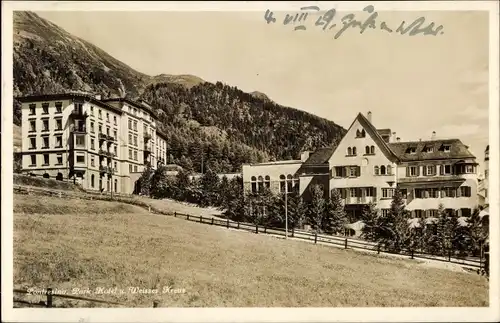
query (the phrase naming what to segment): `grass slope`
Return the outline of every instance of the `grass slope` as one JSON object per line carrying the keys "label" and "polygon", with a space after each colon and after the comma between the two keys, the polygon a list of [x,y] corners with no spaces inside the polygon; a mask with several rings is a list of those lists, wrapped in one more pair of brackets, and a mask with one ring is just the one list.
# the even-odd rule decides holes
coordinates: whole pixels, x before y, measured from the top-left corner
{"label": "grass slope", "polygon": [[[89,289],[118,287],[126,291],[120,295],[85,295],[91,297],[120,302],[128,306],[151,307],[153,300],[160,300],[160,306],[178,307],[193,306],[257,307],[292,306],[310,307],[337,306],[488,306],[488,286],[486,280],[477,275],[424,267],[414,261],[389,259],[344,250],[313,245],[193,223],[176,218],[153,215],[138,207],[112,202],[73,200],[43,197],[37,199],[16,195],[14,201],[14,288],[47,287],[70,290],[76,287]],[[162,290],[165,285],[175,289],[185,289],[186,293],[134,294],[128,292],[127,287]],[[64,301],[55,297],[55,306],[90,307],[88,302]]]}

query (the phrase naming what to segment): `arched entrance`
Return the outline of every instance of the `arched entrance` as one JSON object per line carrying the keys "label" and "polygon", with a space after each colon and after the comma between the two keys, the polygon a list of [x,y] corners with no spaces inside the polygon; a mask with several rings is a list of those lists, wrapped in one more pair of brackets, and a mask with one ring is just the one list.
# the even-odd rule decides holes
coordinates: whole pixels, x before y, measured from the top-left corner
{"label": "arched entrance", "polygon": [[62,181],[63,179],[63,174],[59,172],[56,177],[56,180]]}
{"label": "arched entrance", "polygon": [[44,173],[43,176],[43,178],[48,178],[46,179],[50,178],[50,175],[48,173]]}

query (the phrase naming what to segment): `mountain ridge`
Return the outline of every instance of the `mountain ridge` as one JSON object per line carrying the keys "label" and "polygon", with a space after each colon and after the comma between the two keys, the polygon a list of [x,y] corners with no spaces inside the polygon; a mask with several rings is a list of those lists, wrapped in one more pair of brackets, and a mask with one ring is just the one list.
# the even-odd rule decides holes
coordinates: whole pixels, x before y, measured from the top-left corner
{"label": "mountain ridge", "polygon": [[[336,145],[346,130],[333,122],[298,109],[282,106],[270,100],[266,94],[256,91],[247,94],[236,87],[217,82],[210,83],[197,76],[188,74],[174,75],[163,73],[152,76],[137,71],[86,40],[79,38],[32,12],[14,12],[14,95],[18,96],[75,91],[91,92],[105,98],[118,96],[133,99],[143,99],[151,103],[160,116],[160,127],[169,133],[170,162],[175,162],[189,169],[200,169],[202,160],[207,161],[220,171],[234,171],[243,163],[296,158],[301,150],[313,150],[318,147]],[[20,124],[19,102],[14,101],[15,123]],[[201,149],[202,153],[197,155],[192,152]]]}

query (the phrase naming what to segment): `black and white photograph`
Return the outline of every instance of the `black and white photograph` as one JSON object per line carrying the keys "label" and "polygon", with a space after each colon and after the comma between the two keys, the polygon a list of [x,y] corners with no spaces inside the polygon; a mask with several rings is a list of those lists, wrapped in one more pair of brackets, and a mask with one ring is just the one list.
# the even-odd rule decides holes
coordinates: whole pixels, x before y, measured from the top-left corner
{"label": "black and white photograph", "polygon": [[499,5],[497,1],[291,2],[152,2],[2,1],[2,296],[2,321],[133,322],[153,320],[202,322],[287,321],[499,321],[498,113],[499,109],[498,52]]}

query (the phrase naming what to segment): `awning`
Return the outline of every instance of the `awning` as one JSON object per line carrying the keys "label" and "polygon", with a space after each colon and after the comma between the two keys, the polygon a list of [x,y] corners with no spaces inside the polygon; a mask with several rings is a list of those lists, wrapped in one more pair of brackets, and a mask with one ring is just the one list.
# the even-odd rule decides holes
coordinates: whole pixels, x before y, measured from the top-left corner
{"label": "awning", "polygon": [[465,181],[466,180],[462,178],[460,179],[437,180],[431,181],[408,181],[406,182],[402,181],[398,183],[398,187],[401,188],[405,189],[418,188],[435,188],[448,187],[457,188],[461,186]]}
{"label": "awning", "polygon": [[489,207],[486,208],[479,213],[479,217],[482,218],[485,216],[489,216]]}

